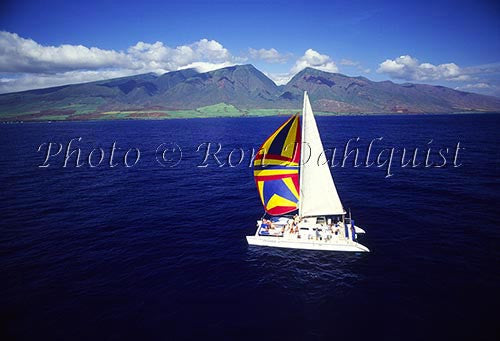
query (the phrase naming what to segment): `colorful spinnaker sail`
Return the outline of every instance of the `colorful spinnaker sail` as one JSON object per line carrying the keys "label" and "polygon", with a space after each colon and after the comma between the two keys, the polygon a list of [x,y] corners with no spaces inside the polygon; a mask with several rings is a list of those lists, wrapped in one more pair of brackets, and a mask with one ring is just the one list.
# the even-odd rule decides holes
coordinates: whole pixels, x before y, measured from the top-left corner
{"label": "colorful spinnaker sail", "polygon": [[299,114],[291,117],[274,132],[264,143],[259,150],[254,161],[254,176],[260,197],[266,212],[272,215],[280,215],[291,212],[298,209],[299,195],[299,172],[301,133]]}

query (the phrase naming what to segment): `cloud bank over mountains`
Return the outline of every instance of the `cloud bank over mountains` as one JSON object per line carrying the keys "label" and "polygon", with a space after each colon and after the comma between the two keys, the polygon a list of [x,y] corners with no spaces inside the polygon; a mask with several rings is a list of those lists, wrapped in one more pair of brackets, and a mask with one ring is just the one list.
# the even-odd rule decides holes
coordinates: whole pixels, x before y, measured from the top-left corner
{"label": "cloud bank over mountains", "polygon": [[53,73],[78,70],[82,69],[89,70],[97,70],[107,68],[124,69],[145,72],[153,72],[162,73],[188,67],[194,63],[203,63],[208,69],[212,63],[216,67],[224,63],[238,63],[238,58],[232,56],[228,50],[215,40],[202,39],[194,43],[173,48],[165,45],[159,41],[152,44],[143,42],[139,42],[125,51],[106,50],[95,47],[87,47],[80,45],[43,46],[31,39],[25,39],[14,33],[0,32],[0,72],[47,73]]}
{"label": "cloud bank over mountains", "polygon": [[[57,46],[43,45],[31,39],[24,38],[15,33],[0,31],[0,93],[10,92],[75,83],[86,82],[152,72],[159,74],[187,68],[195,68],[201,72],[205,72],[250,61],[255,61],[266,64],[272,69],[276,69],[276,65],[284,65],[289,70],[282,72],[264,72],[278,85],[285,84],[297,73],[307,67],[335,73],[347,70],[351,73],[368,74],[370,70],[357,61],[345,58],[337,62],[327,55],[310,48],[293,61],[294,55],[288,52],[284,53],[274,48],[249,48],[243,55],[236,56],[216,40],[201,39],[190,44],[173,47],[167,45],[160,41],[149,43],[140,41],[122,51],[66,44]],[[456,88],[482,92],[488,91],[493,93],[499,89],[494,80],[485,80],[482,76],[500,73],[500,63],[480,66],[463,68],[452,62],[436,65],[426,62],[422,62],[409,55],[403,55],[394,59],[388,59],[378,65],[377,73],[395,80],[437,82],[435,81],[458,82]]]}
{"label": "cloud bank over mountains", "polygon": [[394,59],[388,59],[378,65],[377,73],[388,75],[393,79],[408,81],[425,82],[431,82],[442,81],[462,83],[454,88],[457,90],[470,91],[497,96],[500,96],[500,63],[496,63],[467,67],[461,67],[454,63],[446,63],[435,65],[428,62],[421,63],[419,60],[409,55],[403,55]]}
{"label": "cloud bank over mountains", "polygon": [[380,64],[377,72],[386,74],[396,79],[419,81],[449,80],[454,81],[460,81],[469,80],[470,76],[464,73],[464,70],[454,63],[449,63],[437,65],[434,65],[430,63],[421,63],[416,59],[408,55],[403,55],[393,60],[388,59]]}
{"label": "cloud bank over mountains", "polygon": [[285,84],[296,74],[307,67],[311,67],[323,71],[338,73],[339,69],[334,61],[328,55],[324,55],[312,49],[309,49],[305,51],[304,55],[297,59],[293,66],[291,68],[289,72],[283,73],[270,73],[266,72],[266,75],[273,80],[276,84],[281,85]]}

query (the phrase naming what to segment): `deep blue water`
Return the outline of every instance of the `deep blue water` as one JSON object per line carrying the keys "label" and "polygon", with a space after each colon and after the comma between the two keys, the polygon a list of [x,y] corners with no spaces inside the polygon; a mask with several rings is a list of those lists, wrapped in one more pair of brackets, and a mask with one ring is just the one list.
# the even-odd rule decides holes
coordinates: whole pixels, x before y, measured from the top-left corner
{"label": "deep blue water", "polygon": [[[372,251],[368,254],[339,253],[248,247],[244,236],[255,233],[255,220],[263,214],[246,156],[241,166],[220,168],[212,158],[202,169],[203,153],[195,150],[203,142],[222,143],[221,162],[232,148],[255,149],[285,118],[192,119],[188,120],[5,124],[0,125],[0,253],[1,290],[0,307],[1,332],[12,339],[244,339],[309,339],[364,340],[493,339],[498,336],[498,316],[500,281],[499,150],[500,115],[479,115],[426,116],[318,117],[318,123],[326,147],[337,147],[337,158],[348,139],[359,137],[360,163],[364,162],[367,146],[372,138],[384,137],[373,145],[374,156],[384,147],[419,148],[418,161],[425,158],[424,148],[432,147],[430,158],[442,162],[435,149],[450,148],[446,167],[399,167],[401,152],[395,152],[391,177],[386,178],[386,167],[352,167],[352,155],[345,167],[334,167],[333,174],[344,206],[351,209],[356,223],[368,232],[359,240]],[[75,167],[75,154],[63,168],[65,149],[70,139],[80,137],[81,160],[94,148],[103,147],[106,156],[100,167]],[[183,159],[176,167],[161,167],[154,156],[160,144],[172,142],[182,147]],[[49,160],[50,166],[42,169],[46,144],[39,153],[37,148],[45,142],[63,143],[62,152]],[[140,148],[140,162],[128,169],[123,163],[123,153],[130,148]],[[109,167],[109,155],[114,141],[119,149],[115,154],[117,167]],[[452,163],[457,142],[465,149],[459,152],[456,168]],[[136,153],[131,151],[129,163],[133,163]],[[239,155],[233,152],[233,165]]]}

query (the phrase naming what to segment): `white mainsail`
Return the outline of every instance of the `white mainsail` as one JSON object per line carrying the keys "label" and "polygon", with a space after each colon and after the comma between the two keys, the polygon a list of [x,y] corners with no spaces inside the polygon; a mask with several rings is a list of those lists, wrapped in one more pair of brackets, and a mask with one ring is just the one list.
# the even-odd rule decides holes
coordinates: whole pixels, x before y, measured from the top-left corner
{"label": "white mainsail", "polygon": [[299,213],[301,217],[328,215],[336,215],[345,214],[342,204],[339,197],[329,168],[329,164],[326,160],[322,143],[307,93],[308,92],[304,92],[304,99],[302,117],[302,142],[300,172],[300,190]]}

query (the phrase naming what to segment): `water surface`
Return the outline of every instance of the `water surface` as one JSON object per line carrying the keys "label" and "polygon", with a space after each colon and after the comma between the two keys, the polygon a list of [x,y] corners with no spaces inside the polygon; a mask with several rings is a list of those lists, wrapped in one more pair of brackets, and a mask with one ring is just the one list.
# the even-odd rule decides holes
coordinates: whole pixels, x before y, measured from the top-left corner
{"label": "water surface", "polygon": [[[373,145],[375,153],[385,147],[450,148],[450,157],[458,141],[464,149],[459,154],[460,167],[453,167],[451,156],[446,167],[393,167],[393,176],[386,178],[385,167],[353,167],[351,157],[344,168],[333,168],[334,178],[344,206],[351,209],[356,223],[368,232],[359,240],[373,252],[367,254],[339,253],[248,247],[244,236],[255,233],[255,220],[263,214],[246,157],[239,167],[219,167],[211,157],[206,168],[198,167],[204,154],[195,150],[203,142],[222,143],[222,156],[234,148],[257,149],[265,138],[284,121],[284,117],[251,118],[11,124],[0,125],[0,169],[1,199],[0,269],[2,274],[0,308],[2,329],[10,338],[91,339],[178,339],[182,338],[265,339],[378,339],[388,340],[489,338],[496,333],[499,301],[499,190],[498,115],[461,115],[403,116],[317,117],[325,148],[338,147],[338,154],[349,139],[359,137],[361,163],[368,143],[374,138],[384,137]],[[75,154],[63,168],[64,152],[50,160],[50,167],[40,168],[45,156],[37,150],[41,143],[54,142],[66,145],[70,139],[79,137],[82,160],[96,147],[105,149],[105,159],[100,167],[75,167]],[[154,151],[162,143],[176,142],[183,150],[183,160],[174,168],[159,166]],[[140,148],[141,158],[135,166],[126,168],[122,157],[128,148]],[[117,167],[108,167],[109,152],[114,141],[117,147]]]}

